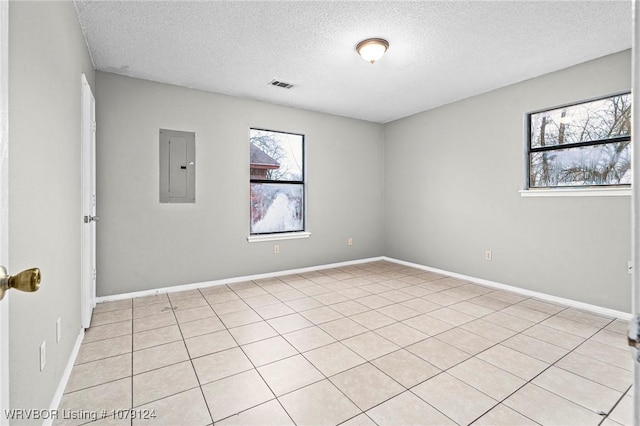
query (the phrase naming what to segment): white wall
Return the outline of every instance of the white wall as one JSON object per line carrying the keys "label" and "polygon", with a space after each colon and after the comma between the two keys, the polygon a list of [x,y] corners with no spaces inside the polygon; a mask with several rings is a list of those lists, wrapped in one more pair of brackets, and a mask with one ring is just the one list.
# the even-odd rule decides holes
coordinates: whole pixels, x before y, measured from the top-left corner
{"label": "white wall", "polygon": [[[630,50],[619,53],[428,111],[385,125],[385,255],[396,258],[630,313],[630,276],[627,272],[627,263],[630,258],[630,198],[522,198],[518,192],[523,186],[525,165],[523,116],[528,112],[631,89],[631,61]],[[484,260],[485,249],[492,249],[493,261]]]}
{"label": "white wall", "polygon": [[[10,260],[9,271],[15,274],[21,270],[36,266],[42,269],[41,289],[35,293],[23,293],[13,290],[10,299],[10,388],[11,408],[42,409],[49,407],[80,330],[80,232],[81,222],[80,161],[81,73],[85,72],[91,85],[94,78],[93,69],[72,2],[11,2],[9,6],[9,139],[10,165],[9,184]],[[47,362],[43,373],[39,369],[39,346],[46,339]],[[62,318],[62,341],[56,344],[55,325],[57,318]]]}
{"label": "white wall", "polygon": [[[373,123],[278,106],[96,71],[98,187],[98,295],[102,296],[317,265],[381,255],[383,250],[383,126]],[[273,242],[248,243],[249,221],[249,127],[305,134],[308,229],[312,234],[310,238],[280,242],[281,254],[273,254]],[[159,128],[196,132],[196,204],[159,204]],[[347,246],[347,237],[354,237],[354,246]]]}

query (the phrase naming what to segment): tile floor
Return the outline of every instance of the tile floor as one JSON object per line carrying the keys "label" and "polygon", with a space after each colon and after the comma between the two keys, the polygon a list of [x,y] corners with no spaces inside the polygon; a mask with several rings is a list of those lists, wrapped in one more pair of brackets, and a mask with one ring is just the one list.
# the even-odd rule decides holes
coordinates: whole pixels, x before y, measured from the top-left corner
{"label": "tile floor", "polygon": [[626,323],[617,320],[388,262],[382,261],[353,266],[101,304],[96,307],[59,409],[64,415],[56,424],[85,424],[97,416],[97,424],[211,425],[317,425],[428,425],[468,424],[485,425],[605,425],[632,424],[632,361],[625,342]]}

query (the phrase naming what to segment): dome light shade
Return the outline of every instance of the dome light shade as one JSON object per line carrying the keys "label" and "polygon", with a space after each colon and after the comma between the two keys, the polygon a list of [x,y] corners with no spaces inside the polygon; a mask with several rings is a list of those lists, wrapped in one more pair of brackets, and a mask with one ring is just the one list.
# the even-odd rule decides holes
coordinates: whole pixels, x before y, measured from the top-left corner
{"label": "dome light shade", "polygon": [[356,49],[359,54],[366,60],[372,64],[376,61],[380,59],[389,47],[388,41],[380,38],[372,38],[364,40],[357,44]]}

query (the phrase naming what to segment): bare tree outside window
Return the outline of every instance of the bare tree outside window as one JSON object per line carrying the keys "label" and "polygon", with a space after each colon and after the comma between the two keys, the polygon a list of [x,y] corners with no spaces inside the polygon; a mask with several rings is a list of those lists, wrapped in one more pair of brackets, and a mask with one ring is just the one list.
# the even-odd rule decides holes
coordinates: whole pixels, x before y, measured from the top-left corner
{"label": "bare tree outside window", "polygon": [[627,185],[631,183],[631,97],[628,93],[555,109],[529,114],[529,138],[528,145],[529,167],[529,188],[557,187]]}
{"label": "bare tree outside window", "polygon": [[253,235],[304,231],[304,172],[303,161],[304,139],[303,135],[257,129],[250,129],[250,231]]}

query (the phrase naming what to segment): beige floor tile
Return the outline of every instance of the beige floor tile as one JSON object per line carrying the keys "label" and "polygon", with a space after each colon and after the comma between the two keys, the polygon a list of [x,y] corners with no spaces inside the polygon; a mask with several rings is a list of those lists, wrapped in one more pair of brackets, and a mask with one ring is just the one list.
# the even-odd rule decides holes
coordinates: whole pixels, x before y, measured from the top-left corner
{"label": "beige floor tile", "polygon": [[383,307],[377,310],[381,313],[397,321],[401,321],[404,320],[421,315],[423,313],[397,303],[396,304]]}
{"label": "beige floor tile", "polygon": [[187,339],[184,340],[191,358],[195,358],[228,349],[237,346],[237,344],[229,332],[225,330],[220,331]]}
{"label": "beige floor tile", "polygon": [[[306,287],[302,289],[300,289],[301,292],[310,297],[316,296],[322,294],[327,293],[330,291],[329,290],[318,283],[316,281],[316,285]],[[315,279],[311,280],[315,282]]]}
{"label": "beige floor tile", "polygon": [[188,360],[189,356],[183,341],[179,341],[142,350],[133,353],[133,374],[137,374]]}
{"label": "beige floor tile", "polygon": [[511,374],[495,366],[474,357],[455,366],[446,372],[498,401],[502,400],[524,385],[526,381]]}
{"label": "beige floor tile", "polygon": [[199,297],[203,298],[203,297],[199,289],[191,289],[193,290],[188,290],[175,292],[171,293],[167,293],[168,298],[172,303],[179,300],[195,298]]}
{"label": "beige floor tile", "polygon": [[133,332],[140,332],[163,327],[169,326],[178,323],[173,312],[169,312],[164,314],[143,318],[138,318],[133,320]]}
{"label": "beige floor tile", "polygon": [[229,331],[239,345],[241,345],[257,341],[276,336],[278,334],[266,321],[261,321],[255,323],[249,324],[234,328],[229,329]]}
{"label": "beige floor tile", "polygon": [[[395,303],[388,299],[382,297],[377,294],[373,294],[371,295],[356,299],[355,301],[371,309],[376,309],[393,304]],[[367,286],[362,288],[365,288],[368,292],[371,286]],[[385,287],[385,291],[389,289]]]}
{"label": "beige floor tile", "polygon": [[516,317],[499,312],[495,312],[486,316],[481,319],[501,326],[512,330],[517,332],[521,332],[530,328],[536,324],[536,323],[529,321],[525,319]]}
{"label": "beige floor tile", "polygon": [[585,338],[559,330],[539,324],[532,327],[524,331],[523,334],[527,335],[546,342],[571,350],[575,348],[583,342],[585,341]]}
{"label": "beige floor tile", "polygon": [[277,400],[272,400],[262,404],[233,416],[228,417],[224,420],[220,421],[215,425],[228,426],[263,426],[267,425],[272,426],[294,426],[293,422]]}
{"label": "beige floor tile", "polygon": [[184,323],[210,317],[214,317],[215,314],[211,307],[207,306],[203,306],[177,311],[175,311],[175,315],[178,323]]}
{"label": "beige floor tile", "polygon": [[405,350],[399,350],[371,361],[374,365],[406,388],[412,387],[438,374],[441,370],[425,361],[421,358]]}
{"label": "beige floor tile", "polygon": [[133,317],[132,313],[132,309],[123,309],[105,312],[93,312],[92,318],[91,325],[96,326],[131,320]]}
{"label": "beige floor tile", "polygon": [[527,299],[527,297],[519,295],[518,294],[506,291],[499,290],[492,292],[488,294],[495,299],[507,302],[513,304],[521,302]]}
{"label": "beige floor tile", "polygon": [[76,365],[124,354],[132,352],[132,338],[130,335],[124,336],[82,344],[75,362]]}
{"label": "beige floor tile", "polygon": [[588,338],[598,332],[600,328],[563,318],[556,315],[540,323],[551,328],[575,335],[585,338]]}
{"label": "beige floor tile", "polygon": [[599,415],[561,397],[532,384],[528,384],[504,401],[503,404],[538,423],[545,425],[574,425],[578,426],[591,425],[596,425],[600,423],[602,419]]}
{"label": "beige floor tile", "polygon": [[193,365],[198,378],[201,385],[239,373],[253,369],[253,366],[249,360],[240,348],[236,347],[198,358],[193,360]]}
{"label": "beige floor tile", "polygon": [[199,386],[197,378],[190,361],[183,362],[133,376],[133,406],[135,407],[179,393]]}
{"label": "beige floor tile", "polygon": [[169,302],[168,294],[159,294],[157,295],[153,295],[149,296],[139,297],[132,299],[133,307],[140,307],[146,305]]}
{"label": "beige floor tile", "polygon": [[564,318],[581,323],[595,327],[599,329],[607,325],[615,319],[603,316],[592,313],[587,312],[574,308],[569,308],[561,311],[556,315],[559,317]]}
{"label": "beige floor tile", "polygon": [[173,310],[168,299],[166,302],[160,303],[156,303],[147,305],[133,306],[133,318],[141,318],[165,313],[174,311]]}
{"label": "beige floor tile", "polygon": [[171,300],[171,304],[174,310],[179,311],[192,308],[205,306],[209,305],[206,299],[200,295],[196,296],[198,297],[180,298],[173,300]]}
{"label": "beige floor tile", "polygon": [[472,424],[479,426],[512,426],[516,425],[521,426],[536,426],[539,424],[502,404],[499,404]]}
{"label": "beige floor tile", "polygon": [[263,321],[262,317],[259,316],[255,311],[251,310],[243,310],[241,311],[224,314],[219,315],[220,320],[224,323],[227,328],[237,327],[249,324]]}
{"label": "beige floor tile", "polygon": [[342,341],[345,345],[362,357],[369,361],[399,349],[401,348],[395,344],[372,332],[361,334]]}
{"label": "beige floor tile", "polygon": [[89,343],[93,342],[132,334],[132,321],[130,320],[98,326],[92,326],[86,330],[83,340],[83,343]]}
{"label": "beige floor tile", "polygon": [[139,407],[138,410],[141,414],[153,414],[153,418],[137,418],[132,421],[133,426],[148,424],[155,426],[173,426],[177,425],[204,426],[211,424],[212,420],[204,398],[200,389],[196,388],[170,396],[160,400]]}
{"label": "beige floor tile", "polygon": [[337,342],[305,353],[304,356],[319,370],[328,377],[349,369],[366,362],[366,360],[355,353],[341,343]]}
{"label": "beige floor tile", "polygon": [[[96,412],[100,413],[105,409],[108,413],[114,410],[125,410],[131,408],[132,394],[132,377],[122,379],[97,386],[70,393],[64,394],[58,409],[61,412]],[[73,421],[63,422],[65,424],[77,424],[86,423],[86,420],[77,422]],[[101,413],[97,415],[101,418]]]}
{"label": "beige floor tile", "polygon": [[618,403],[617,405],[610,414],[608,418],[609,419],[623,425],[633,425],[633,397],[630,395],[625,395]]}
{"label": "beige floor tile", "polygon": [[193,321],[179,324],[180,329],[182,333],[184,340],[189,338],[224,330],[225,328],[224,324],[216,317],[210,317],[202,319]]}
{"label": "beige floor tile", "polygon": [[554,363],[567,354],[570,350],[539,340],[524,334],[518,334],[502,342],[502,345],[518,351],[550,364]]}
{"label": "beige floor tile", "polygon": [[159,328],[133,334],[133,350],[139,350],[150,347],[182,340],[183,338],[179,328],[177,325],[172,325],[167,327]]}
{"label": "beige floor tile", "polygon": [[281,334],[283,334],[308,327],[313,326],[313,324],[301,315],[298,313],[288,315],[272,319],[267,321],[273,328]]}
{"label": "beige floor tile", "polygon": [[316,325],[324,323],[338,319],[343,317],[341,314],[326,306],[305,311],[301,313],[305,318]]}
{"label": "beige floor tile", "polygon": [[223,285],[217,284],[218,285],[213,285],[208,287],[204,287],[199,289],[200,292],[205,298],[212,295],[226,293],[232,293],[232,291],[227,285]]}
{"label": "beige floor tile", "polygon": [[505,314],[530,321],[536,323],[538,323],[545,320],[551,316],[551,314],[528,308],[522,305],[516,304],[517,305],[512,305],[500,311]]}
{"label": "beige floor tile", "polygon": [[475,354],[479,353],[495,345],[495,342],[491,341],[459,327],[458,327],[442,333],[437,336],[438,339],[468,353]]}
{"label": "beige floor tile", "polygon": [[613,365],[633,372],[633,360],[628,350],[619,349],[615,347],[592,340],[588,340],[574,350],[575,352]]}
{"label": "beige floor tile", "polygon": [[595,334],[590,340],[599,342],[620,349],[627,351],[628,349],[628,344],[627,340],[626,335],[620,335],[619,333],[607,330],[608,329],[603,329]]}
{"label": "beige floor tile", "polygon": [[609,388],[562,369],[552,366],[534,379],[532,383],[553,393],[569,400],[595,412],[603,412],[607,413],[611,410],[622,395],[622,393]]}
{"label": "beige floor tile", "polygon": [[350,401],[331,383],[327,380],[324,380],[285,395],[279,398],[280,402],[296,424],[301,425],[336,425],[359,414],[360,410]]}
{"label": "beige floor tile", "polygon": [[429,337],[429,336],[414,328],[398,322],[375,330],[375,332],[390,341],[401,347],[405,347],[425,339]]}
{"label": "beige floor tile", "polygon": [[426,315],[428,315],[439,320],[447,322],[455,326],[459,326],[474,320],[475,317],[463,313],[450,308],[451,307],[445,307],[438,310],[427,313]]}
{"label": "beige floor tile", "polygon": [[428,335],[434,336],[445,331],[450,329],[454,327],[454,326],[446,322],[437,319],[427,314],[424,314],[401,322],[412,327]]}
{"label": "beige floor tile", "polygon": [[518,303],[518,305],[522,306],[552,315],[554,315],[566,309],[566,306],[560,305],[555,303],[543,301],[535,298],[530,298]]}
{"label": "beige floor tile", "polygon": [[460,328],[485,338],[493,342],[498,343],[503,341],[517,334],[515,331],[506,328],[489,322],[482,319],[478,319],[462,325]]}
{"label": "beige floor tile", "polygon": [[371,330],[374,330],[391,324],[397,321],[381,313],[376,310],[371,310],[362,313],[351,316],[350,319]]}
{"label": "beige floor tile", "polygon": [[370,331],[368,329],[348,318],[343,318],[336,320],[319,325],[319,327],[328,333],[336,339],[341,340],[360,334]]}
{"label": "beige floor tile", "polygon": [[128,353],[126,354],[77,365],[73,369],[71,375],[65,389],[65,393],[73,392],[78,390],[131,376],[132,372],[132,355]]}
{"label": "beige floor tile", "polygon": [[477,355],[477,357],[518,377],[525,380],[530,380],[549,366],[549,364],[499,344]]}
{"label": "beige floor tile", "polygon": [[506,302],[493,298],[491,294],[487,294],[469,299],[467,301],[474,304],[488,308],[494,311],[498,311],[507,307],[511,305],[511,303]]}
{"label": "beige floor tile", "polygon": [[632,383],[632,374],[627,370],[619,368],[608,363],[575,353],[570,353],[555,364],[558,367],[596,382],[621,392],[626,391]]}
{"label": "beige floor tile", "polygon": [[626,335],[627,332],[628,322],[623,320],[617,319],[616,320],[608,324],[605,328],[606,330],[614,332],[621,334]]}
{"label": "beige floor tile", "polygon": [[325,306],[313,298],[306,296],[308,297],[299,298],[294,300],[288,301],[285,303],[297,312],[302,312],[313,309],[319,308]]}
{"label": "beige floor tile", "polygon": [[202,386],[202,390],[209,407],[211,411],[214,422],[236,414],[253,407],[261,404],[274,398],[273,394],[263,380],[255,370],[252,370],[222,379]]}
{"label": "beige floor tile", "polygon": [[444,414],[459,424],[464,425],[469,424],[495,406],[497,402],[488,396],[450,375],[445,372],[438,375],[413,388],[412,392]]}
{"label": "beige floor tile", "polygon": [[337,293],[345,297],[350,300],[368,296],[372,294],[363,289],[359,288],[348,288],[350,289],[339,290]]}
{"label": "beige floor tile", "polygon": [[[441,293],[433,293],[426,296],[423,296],[422,299],[438,304],[442,306],[448,306],[453,304],[460,303],[462,300],[458,298],[454,297]],[[429,284],[431,283],[426,283]]]}
{"label": "beige floor tile", "polygon": [[233,290],[240,298],[245,299],[264,295],[268,295],[268,293],[263,289],[257,286],[255,287],[240,289],[233,288]]}
{"label": "beige floor tile", "polygon": [[468,301],[464,301],[456,304],[449,305],[449,309],[450,308],[455,310],[477,318],[480,318],[489,314],[493,313],[495,310],[476,304],[472,303]]}
{"label": "beige floor tile", "polygon": [[346,297],[337,293],[332,292],[330,293],[324,293],[313,297],[321,303],[328,306],[344,302],[350,299]]}
{"label": "beige floor tile", "polygon": [[230,291],[223,291],[211,294],[209,293],[205,293],[205,298],[209,304],[214,305],[220,304],[231,301],[240,300],[240,299],[233,291],[229,290]]}
{"label": "beige floor tile", "polygon": [[300,291],[296,289],[292,289],[275,294],[275,297],[282,302],[288,302],[296,300],[308,298],[305,294]]}
{"label": "beige floor tile", "polygon": [[289,285],[282,282],[283,281],[277,280],[279,281],[268,285],[263,285],[263,289],[271,294],[275,294],[285,292],[283,291],[288,291],[293,289],[294,288]]}
{"label": "beige floor tile", "polygon": [[409,287],[404,288],[402,291],[415,297],[422,297],[433,293],[432,291],[427,289],[423,287],[421,287],[416,284]]}
{"label": "beige floor tile", "polygon": [[471,355],[435,338],[429,338],[418,343],[407,347],[406,349],[416,355],[433,365],[443,370],[447,369],[471,357]]}
{"label": "beige floor tile", "polygon": [[374,406],[399,394],[406,389],[370,363],[366,363],[331,377],[331,382],[362,410],[365,411]]}
{"label": "beige floor tile", "polygon": [[108,302],[98,303],[95,307],[93,311],[95,313],[102,313],[107,312],[124,309],[131,309],[133,306],[131,299],[126,299],[124,300],[112,301]]}
{"label": "beige floor tile", "polygon": [[345,316],[350,316],[364,312],[368,311],[369,308],[353,300],[348,301],[332,305],[332,309],[336,311]]}
{"label": "beige floor tile", "polygon": [[[401,305],[407,307],[420,313],[425,313],[433,311],[441,308],[441,305],[425,300],[421,298],[416,298],[407,301],[401,302]],[[429,290],[423,289],[425,291],[430,292]]]}
{"label": "beige floor tile", "polygon": [[292,346],[283,338],[279,336],[244,345],[242,347],[243,350],[255,366],[260,366],[289,357],[298,354],[297,350]]}
{"label": "beige floor tile", "polygon": [[259,373],[277,397],[305,386],[324,379],[324,375],[319,372],[314,366],[301,355],[296,355],[258,368]]}
{"label": "beige floor tile", "polygon": [[[396,289],[385,292],[379,293],[378,296],[379,296],[392,301],[396,303],[396,304],[402,302],[415,298],[413,295],[406,293],[401,290]],[[393,287],[392,283],[386,283],[387,286]],[[402,287],[406,286],[402,283]]]}
{"label": "beige floor tile", "polygon": [[250,309],[250,308],[244,301],[240,300],[232,300],[229,301],[218,303],[211,306],[214,311],[217,315],[222,315],[234,312]]}
{"label": "beige floor tile", "polygon": [[262,318],[266,320],[291,314],[295,313],[295,311],[284,303],[279,302],[279,303],[262,306],[253,308]]}
{"label": "beige floor tile", "polygon": [[336,340],[320,328],[316,326],[313,326],[282,335],[284,338],[300,352],[304,352],[335,342]]}
{"label": "beige floor tile", "polygon": [[445,416],[434,408],[412,393],[407,391],[371,409],[367,413],[375,422],[378,425],[382,426],[389,425],[455,425],[455,422]]}
{"label": "beige floor tile", "polygon": [[345,422],[341,423],[341,426],[376,426],[376,423],[369,417],[364,413],[361,414],[356,416],[350,419]]}

